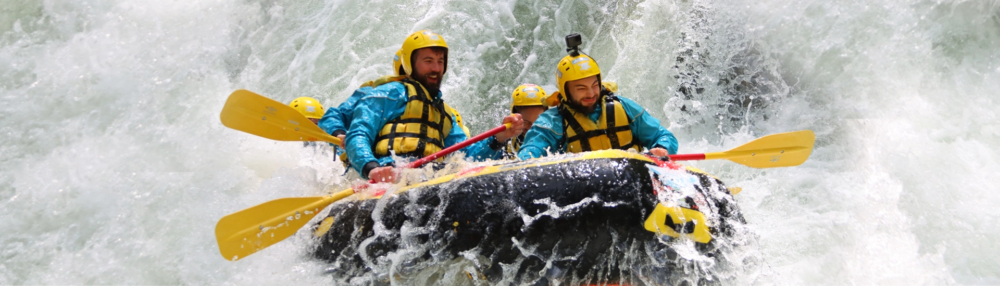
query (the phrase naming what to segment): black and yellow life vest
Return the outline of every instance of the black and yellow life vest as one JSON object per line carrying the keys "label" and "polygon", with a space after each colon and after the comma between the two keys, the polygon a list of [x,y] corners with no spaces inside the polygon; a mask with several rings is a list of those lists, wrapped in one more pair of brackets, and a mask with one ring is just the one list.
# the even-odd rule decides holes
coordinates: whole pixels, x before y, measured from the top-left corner
{"label": "black and yellow life vest", "polygon": [[[365,82],[359,87],[376,87],[388,83],[400,81],[406,78],[406,76],[397,76],[389,75],[387,76],[383,76],[377,79]],[[447,111],[455,117],[456,121],[463,130],[467,137],[469,136],[469,132],[467,128],[463,123],[460,113],[456,110],[445,104]],[[339,160],[348,165],[347,155],[345,151],[339,156]]]}
{"label": "black and yellow life vest", "polygon": [[524,139],[525,134],[523,133],[510,139],[506,147],[504,155],[507,158],[516,158],[522,143]]}
{"label": "black and yellow life vest", "polygon": [[425,88],[420,84],[409,79],[403,79],[399,81],[406,87],[408,99],[404,112],[400,117],[386,123],[381,129],[375,140],[374,152],[378,156],[390,156],[390,150],[394,151],[397,156],[411,156],[422,157],[430,155],[444,148],[444,139],[450,134],[453,123],[453,114],[449,113],[450,108],[439,99],[432,99]]}
{"label": "black and yellow life vest", "polygon": [[614,94],[609,92],[602,96],[603,111],[597,123],[593,122],[587,115],[572,109],[566,104],[561,104],[558,111],[563,119],[564,143],[566,147],[566,152],[575,153],[600,150],[615,149],[627,150],[631,148],[641,152],[641,146],[634,141],[633,135],[630,125],[632,119],[628,117],[622,103]]}
{"label": "black and yellow life vest", "polygon": [[445,106],[447,110],[446,111],[453,115],[456,122],[459,125],[466,137],[471,137],[469,129],[464,124],[460,113],[456,110],[446,104],[443,106]]}
{"label": "black and yellow life vest", "polygon": [[[388,76],[383,76],[376,79],[365,82],[358,87],[360,88],[369,87],[373,88],[387,83],[399,81],[407,77],[404,76],[392,75],[386,75]],[[338,158],[341,162],[345,164],[345,167],[349,165],[348,157],[346,152],[342,152]]]}
{"label": "black and yellow life vest", "polygon": [[359,87],[376,87],[388,83],[393,82],[400,81],[406,78],[406,76],[386,75],[388,76],[383,76],[376,79],[365,82]]}

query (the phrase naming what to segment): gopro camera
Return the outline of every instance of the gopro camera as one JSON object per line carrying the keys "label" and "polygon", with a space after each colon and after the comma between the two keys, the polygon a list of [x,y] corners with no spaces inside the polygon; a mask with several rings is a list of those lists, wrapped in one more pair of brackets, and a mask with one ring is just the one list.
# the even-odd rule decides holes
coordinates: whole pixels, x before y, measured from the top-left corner
{"label": "gopro camera", "polygon": [[577,33],[573,33],[565,37],[567,48],[567,52],[572,56],[577,56],[581,53],[579,51],[579,47],[582,43],[582,37]]}

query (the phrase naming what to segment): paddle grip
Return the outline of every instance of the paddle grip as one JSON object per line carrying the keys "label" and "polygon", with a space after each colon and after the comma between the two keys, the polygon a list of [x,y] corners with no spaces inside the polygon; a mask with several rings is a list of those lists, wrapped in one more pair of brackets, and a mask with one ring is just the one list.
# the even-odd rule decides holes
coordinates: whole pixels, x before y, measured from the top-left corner
{"label": "paddle grip", "polygon": [[682,161],[701,160],[705,160],[706,157],[704,153],[700,153],[702,154],[683,154],[669,155],[669,158],[673,161]]}

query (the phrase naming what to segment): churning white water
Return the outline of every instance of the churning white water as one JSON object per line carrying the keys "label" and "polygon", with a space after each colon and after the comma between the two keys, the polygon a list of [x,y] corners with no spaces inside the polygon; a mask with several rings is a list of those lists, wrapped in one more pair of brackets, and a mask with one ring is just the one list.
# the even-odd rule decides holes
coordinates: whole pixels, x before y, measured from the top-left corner
{"label": "churning white water", "polygon": [[325,264],[306,258],[307,238],[296,237],[234,263],[220,257],[214,236],[215,224],[221,216],[276,198],[319,195],[347,186],[342,165],[295,142],[275,142],[222,127],[217,116],[230,91],[245,88],[284,102],[300,96],[318,97],[327,107],[341,103],[359,84],[390,72],[391,57],[409,32],[430,28],[444,36],[450,46],[450,61],[443,92],[476,134],[496,125],[507,110],[511,89],[526,81],[554,90],[553,65],[565,54],[563,36],[575,32],[583,34],[583,50],[597,59],[607,80],[617,81],[622,95],[643,104],[679,137],[681,154],[723,151],[763,135],[805,129],[815,130],[818,142],[810,160],[796,168],[752,169],[725,161],[692,163],[744,191],[736,197],[759,244],[748,254],[760,262],[734,281],[767,284],[1000,284],[1000,194],[994,184],[1000,181],[1000,119],[995,112],[1000,103],[1000,2],[994,1],[720,1],[313,1],[51,1],[5,0],[0,8],[0,230],[0,284],[227,284],[330,283]]}

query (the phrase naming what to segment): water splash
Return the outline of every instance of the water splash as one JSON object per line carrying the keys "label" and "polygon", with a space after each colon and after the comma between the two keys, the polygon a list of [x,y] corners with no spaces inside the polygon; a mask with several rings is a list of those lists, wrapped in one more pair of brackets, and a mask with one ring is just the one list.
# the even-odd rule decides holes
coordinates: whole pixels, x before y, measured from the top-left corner
{"label": "water splash", "polygon": [[[584,160],[552,164],[546,162],[576,158],[572,156],[558,156],[547,161],[524,163],[513,162],[506,166],[512,170],[497,172],[476,167],[460,172],[462,178],[396,191],[390,196],[340,202],[331,207],[329,215],[334,220],[333,227],[318,240],[313,255],[331,264],[328,271],[338,283],[425,284],[429,278],[443,279],[446,272],[464,269],[464,276],[433,284],[447,285],[456,281],[480,284],[579,284],[616,282],[660,284],[736,281],[735,268],[745,273],[759,270],[718,260],[723,257],[742,257],[753,235],[746,228],[732,197],[721,183],[707,176],[681,171],[653,175],[646,170],[646,161],[615,159]],[[692,194],[682,195],[679,190],[663,187],[662,196],[696,197],[708,219],[699,223],[711,226],[714,240],[698,243],[686,238],[674,238],[666,234],[658,236],[643,227],[658,200],[652,186],[669,177],[685,181]],[[686,225],[676,230],[682,233],[690,232],[693,228]]]}
{"label": "water splash", "polygon": [[[762,270],[735,274],[735,283],[820,284],[894,283],[925,284],[996,284],[1000,277],[995,223],[999,199],[990,188],[998,175],[1000,156],[990,147],[1000,145],[995,94],[1000,93],[997,4],[989,1],[934,2],[764,1],[432,1],[382,1],[380,5],[347,1],[84,1],[12,1],[0,15],[0,109],[0,227],[14,231],[0,237],[0,284],[179,284],[198,283],[275,284],[293,281],[319,285],[331,279],[321,271],[329,266],[301,255],[311,242],[306,233],[235,263],[219,259],[210,230],[220,216],[278,197],[319,195],[348,186],[353,178],[328,175],[344,169],[320,156],[302,152],[301,144],[272,142],[223,128],[216,118],[227,94],[236,88],[247,88],[284,102],[303,95],[320,98],[327,107],[340,102],[360,83],[391,72],[389,62],[402,36],[419,29],[432,28],[445,36],[454,51],[444,88],[446,100],[462,112],[474,132],[492,128],[507,109],[507,96],[516,85],[532,81],[554,91],[551,67],[563,54],[562,37],[575,31],[584,35],[584,51],[596,58],[609,79],[618,82],[621,95],[638,101],[679,136],[682,154],[726,150],[763,134],[811,128],[819,136],[812,158],[801,167],[755,171],[723,162],[694,163],[744,191],[737,198],[760,247],[725,252],[733,266]],[[457,269],[480,266],[476,257],[466,257]],[[431,279],[464,271],[443,269],[423,277]],[[676,58],[688,52],[700,61]],[[696,92],[684,100],[682,87]],[[679,111],[685,105],[699,112]]]}

